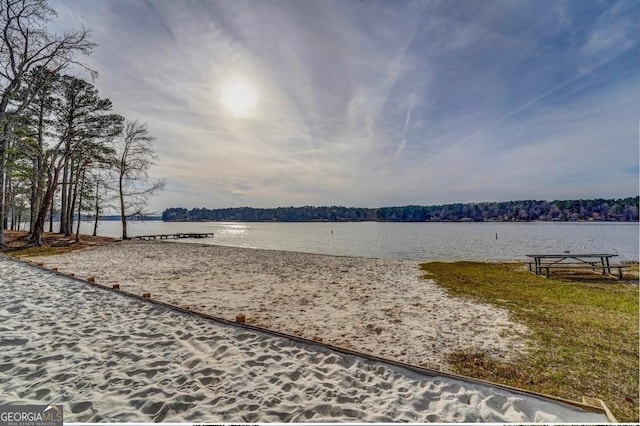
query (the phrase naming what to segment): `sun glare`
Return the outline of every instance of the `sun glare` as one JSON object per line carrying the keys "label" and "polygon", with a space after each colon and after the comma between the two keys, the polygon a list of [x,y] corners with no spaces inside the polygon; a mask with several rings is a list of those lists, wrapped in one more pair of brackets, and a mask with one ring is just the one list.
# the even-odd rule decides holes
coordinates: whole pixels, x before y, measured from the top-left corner
{"label": "sun glare", "polygon": [[256,105],[256,94],[254,89],[248,81],[236,80],[226,85],[222,88],[221,99],[223,105],[230,113],[237,117],[247,117],[251,115]]}

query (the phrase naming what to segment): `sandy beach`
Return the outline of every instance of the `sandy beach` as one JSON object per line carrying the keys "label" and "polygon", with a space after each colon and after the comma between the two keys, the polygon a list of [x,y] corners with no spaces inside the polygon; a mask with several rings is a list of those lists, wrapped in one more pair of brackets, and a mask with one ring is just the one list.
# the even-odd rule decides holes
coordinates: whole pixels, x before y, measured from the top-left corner
{"label": "sandy beach", "polygon": [[449,296],[432,281],[423,279],[418,262],[350,257],[342,257],[280,251],[169,242],[131,242],[116,243],[61,255],[29,259],[80,277],[94,276],[97,283],[120,284],[123,290],[138,294],[150,292],[154,299],[231,320],[243,313],[249,323],[311,339],[319,337],[327,343],[412,364],[446,370],[446,356],[454,350],[469,348],[484,350],[496,357],[511,357],[526,349],[528,331],[525,327],[510,320],[506,311],[495,307]]}
{"label": "sandy beach", "polygon": [[[0,404],[64,404],[65,422],[450,422],[604,422],[607,418],[571,406],[488,386],[435,375],[427,375],[279,337],[198,318],[0,257]],[[136,244],[121,246],[136,249],[141,248]]]}

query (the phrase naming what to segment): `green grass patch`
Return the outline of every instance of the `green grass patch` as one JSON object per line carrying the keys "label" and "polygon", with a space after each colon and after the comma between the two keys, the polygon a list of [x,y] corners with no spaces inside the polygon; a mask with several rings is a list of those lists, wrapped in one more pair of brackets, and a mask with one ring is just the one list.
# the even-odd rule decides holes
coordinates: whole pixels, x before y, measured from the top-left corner
{"label": "green grass patch", "polygon": [[512,319],[528,326],[531,331],[531,348],[528,354],[512,361],[497,360],[484,353],[471,349],[453,353],[448,362],[457,373],[580,401],[582,396],[591,396],[603,399],[620,422],[639,422],[639,294],[637,278],[619,281],[594,274],[584,274],[557,276],[548,279],[529,273],[526,266],[518,263],[493,264],[489,263],[463,262],[447,263],[435,262],[422,265],[426,278],[434,279],[452,295],[471,298],[507,309]]}

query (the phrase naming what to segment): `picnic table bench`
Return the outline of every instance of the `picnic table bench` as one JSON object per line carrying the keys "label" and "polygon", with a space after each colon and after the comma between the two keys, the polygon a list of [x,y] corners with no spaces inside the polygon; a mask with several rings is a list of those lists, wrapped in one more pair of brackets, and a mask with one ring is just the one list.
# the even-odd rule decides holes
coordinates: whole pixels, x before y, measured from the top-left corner
{"label": "picnic table bench", "polygon": [[529,262],[529,271],[538,275],[545,275],[549,277],[551,269],[590,269],[594,271],[601,270],[603,275],[610,274],[612,269],[617,269],[618,273],[618,279],[622,279],[622,269],[630,267],[629,265],[611,264],[610,259],[619,256],[615,254],[585,253],[574,254],[570,253],[563,253],[561,254],[528,254],[527,257],[533,258],[533,262]]}

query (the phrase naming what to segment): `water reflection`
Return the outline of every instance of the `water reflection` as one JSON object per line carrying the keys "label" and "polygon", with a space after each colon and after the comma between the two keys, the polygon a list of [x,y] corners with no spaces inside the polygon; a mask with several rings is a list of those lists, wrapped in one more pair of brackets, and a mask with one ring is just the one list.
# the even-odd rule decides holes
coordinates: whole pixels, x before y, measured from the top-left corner
{"label": "water reflection", "polygon": [[232,224],[234,225],[229,224],[218,227],[218,232],[221,236],[225,236],[238,237],[246,234],[247,232],[248,226],[244,225]]}

